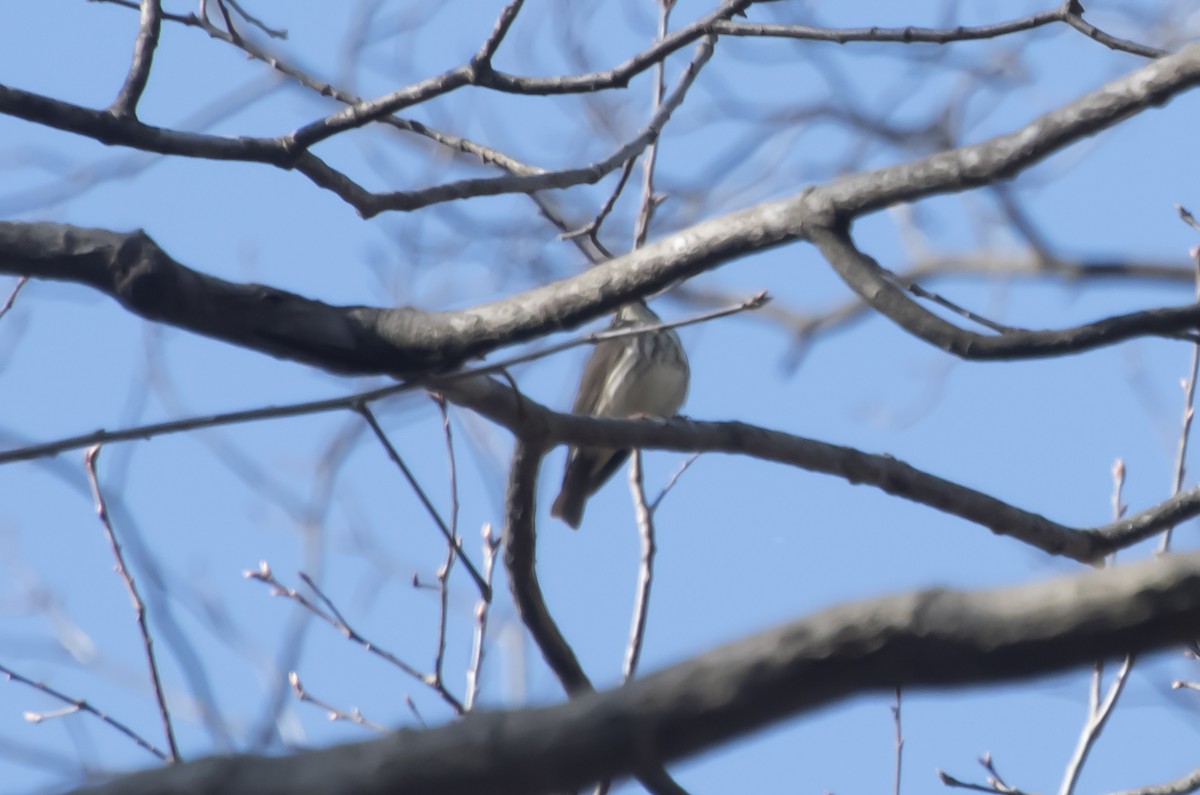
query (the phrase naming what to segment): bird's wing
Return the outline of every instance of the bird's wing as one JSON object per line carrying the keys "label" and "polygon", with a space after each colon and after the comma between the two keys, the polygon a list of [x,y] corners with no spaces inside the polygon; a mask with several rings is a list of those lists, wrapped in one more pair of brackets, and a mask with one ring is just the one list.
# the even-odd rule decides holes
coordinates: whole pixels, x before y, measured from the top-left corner
{"label": "bird's wing", "polygon": [[573,413],[581,415],[598,415],[599,402],[604,395],[604,382],[616,369],[617,362],[624,352],[626,339],[604,340],[596,344],[585,365],[580,384],[572,409]]}

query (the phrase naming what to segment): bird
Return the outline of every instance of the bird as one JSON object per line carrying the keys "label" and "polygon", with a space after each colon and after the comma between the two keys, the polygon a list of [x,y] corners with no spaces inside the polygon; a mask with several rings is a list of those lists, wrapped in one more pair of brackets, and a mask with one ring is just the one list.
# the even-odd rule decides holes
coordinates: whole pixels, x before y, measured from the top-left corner
{"label": "bird", "polygon": [[[620,419],[640,417],[671,418],[679,411],[687,395],[691,375],[687,357],[678,334],[669,328],[604,340],[596,344],[585,365],[572,410],[574,414]],[[552,506],[551,515],[561,519],[574,529],[580,527],[586,502],[613,474],[630,454],[631,450],[571,446],[569,450],[560,492]],[[617,330],[662,323],[642,299],[620,306],[608,329]]]}

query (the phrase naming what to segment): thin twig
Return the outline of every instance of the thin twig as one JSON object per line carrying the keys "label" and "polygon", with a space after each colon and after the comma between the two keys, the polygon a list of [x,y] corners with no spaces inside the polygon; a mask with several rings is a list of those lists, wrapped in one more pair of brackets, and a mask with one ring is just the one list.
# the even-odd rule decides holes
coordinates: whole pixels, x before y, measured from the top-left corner
{"label": "thin twig", "polygon": [[[473,639],[471,656],[466,675],[466,692],[464,702],[464,709],[469,712],[474,706],[479,695],[482,666],[483,662],[490,602],[480,597],[475,609],[475,630]],[[493,582],[493,575],[501,541],[500,537],[494,534],[491,524],[485,524],[482,529],[483,541],[483,574],[489,585]]]}
{"label": "thin twig", "polygon": [[1183,221],[1192,228],[1197,231],[1200,231],[1200,223],[1189,210],[1181,205],[1177,204],[1175,206],[1178,213]]}
{"label": "thin twig", "polygon": [[[301,571],[298,576],[313,592],[329,611],[333,618],[332,624],[353,640],[358,638],[352,637],[357,634],[350,628],[344,617],[338,608],[316,583],[314,579],[305,572]],[[292,598],[312,612],[314,607],[303,595],[289,588],[286,595]],[[405,672],[423,678],[425,677],[414,669],[409,668]],[[260,571],[263,571],[264,564],[260,564]],[[317,612],[320,617],[329,619]],[[272,582],[273,585],[279,586],[279,583]],[[270,572],[266,572],[270,577]]]}
{"label": "thin twig", "polygon": [[769,302],[772,297],[764,290],[740,302],[729,306],[676,321],[640,325],[630,328],[599,331],[587,336],[585,342],[598,342],[683,327],[697,324],[746,311],[757,310]]}
{"label": "thin twig", "polygon": [[102,446],[96,444],[85,452],[85,467],[95,503],[96,512],[104,530],[115,560],[116,570],[125,585],[133,604],[158,708],[169,750],[169,763],[179,762],[180,758],[153,648],[153,641],[148,626],[145,605],[136,587],[133,576],[126,565],[121,547],[112,527],[107,506],[99,483],[96,464]]}
{"label": "thin twig", "polygon": [[348,640],[392,664],[406,674],[433,689],[456,713],[460,714],[464,711],[461,702],[443,686],[439,685],[431,674],[424,674],[395,655],[360,634],[350,626],[332,601],[307,574],[301,572],[299,576],[329,611],[324,610],[298,591],[285,585],[276,578],[266,561],[260,563],[258,569],[243,571],[244,577],[271,585],[273,595],[287,597],[336,629]]}
{"label": "thin twig", "polygon": [[223,0],[232,8],[250,25],[257,28],[269,37],[280,39],[288,39],[288,31],[283,28],[272,28],[268,26],[261,20],[248,13],[236,0]]}
{"label": "thin twig", "polygon": [[373,730],[379,733],[386,733],[388,728],[368,720],[356,706],[348,712],[336,707],[314,696],[304,688],[297,673],[293,671],[288,674],[288,680],[294,692],[301,701],[311,703],[326,711],[327,717],[333,721],[347,721]]}
{"label": "thin twig", "polygon": [[[1171,496],[1178,494],[1181,489],[1186,472],[1186,459],[1192,421],[1194,417],[1196,384],[1198,372],[1200,368],[1200,341],[1192,344],[1190,365],[1187,377],[1182,382],[1185,400],[1171,490]],[[1200,247],[1194,247],[1190,252],[1195,267],[1196,281],[1196,301],[1200,305]],[[1163,532],[1159,546],[1157,550],[1158,554],[1166,554],[1169,550],[1174,526],[1172,525]]]}
{"label": "thin twig", "polygon": [[1159,58],[1170,53],[1169,51],[1152,47],[1130,40],[1118,38],[1101,30],[1083,19],[1083,6],[1076,0],[1065,0],[1064,5],[1065,10],[1064,20],[1068,25],[1089,38],[1113,50],[1122,51],[1148,58]]}
{"label": "thin twig", "polygon": [[447,542],[447,553],[446,560],[437,572],[439,614],[438,619],[436,651],[434,660],[433,677],[439,686],[444,686],[444,665],[449,616],[449,589],[448,582],[450,572],[456,557],[456,550],[454,544]]}
{"label": "thin twig", "polygon": [[[656,208],[666,199],[656,194],[654,188],[654,180],[659,138],[655,137],[646,147],[643,158],[643,182],[640,206],[635,223],[632,249],[638,249],[645,243]],[[662,106],[665,90],[665,59],[657,63],[654,72],[652,99],[652,110],[656,115]],[[657,40],[661,41],[666,38],[669,27],[669,19],[675,0],[659,0],[660,11],[657,35]]]}
{"label": "thin twig", "polygon": [[[639,325],[627,328],[601,330],[526,354],[519,355],[495,364],[481,366],[470,371],[469,375],[483,375],[495,373],[513,366],[542,358],[585,344],[594,344],[603,341],[641,335],[698,324],[742,312],[757,310],[769,302],[772,297],[765,291],[761,291],[748,298],[735,304],[680,320]],[[447,377],[456,380],[469,374],[465,372]],[[4,460],[0,453],[0,464]]]}
{"label": "thin twig", "polygon": [[653,576],[653,565],[656,552],[655,536],[652,510],[647,504],[644,488],[641,450],[634,448],[630,459],[629,478],[641,548],[641,552],[630,633],[622,670],[623,679],[627,681],[633,678],[636,672],[644,642]]}
{"label": "thin twig", "polygon": [[240,33],[236,29],[233,23],[231,16],[225,6],[225,0],[214,0],[219,11],[226,26],[226,30],[232,42],[240,45],[244,40]]}
{"label": "thin twig", "polygon": [[925,289],[917,283],[907,284],[907,290],[914,295],[931,301],[969,320],[999,333],[1009,333],[1019,330],[1014,327],[1004,325],[981,316],[951,301],[936,293],[931,292]]}
{"label": "thin twig", "polygon": [[[1126,476],[1126,469],[1124,461],[1119,458],[1114,461],[1112,469],[1112,475],[1114,486],[1111,499],[1111,513],[1117,519],[1123,518],[1126,514],[1128,506],[1123,501],[1122,495]],[[1115,559],[1110,561],[1115,563]]]}
{"label": "thin twig", "polygon": [[956,788],[965,789],[973,791],[1005,795],[1013,795],[1019,791],[993,785],[982,785],[960,780],[937,768],[936,773],[943,784],[949,787]]}
{"label": "thin twig", "polygon": [[671,476],[657,496],[650,504],[650,508],[651,512],[656,512],[662,501],[675,486],[682,476],[690,467],[702,454],[698,452],[689,456]]}
{"label": "thin twig", "polygon": [[989,774],[989,783],[1001,791],[1011,793],[1018,793],[1022,791],[1008,785],[1004,779],[999,773],[995,765],[994,759],[989,751],[978,760],[980,764]]}
{"label": "thin twig", "polygon": [[926,28],[911,26],[887,28],[875,27],[849,28],[833,28],[802,25],[770,24],[725,20],[712,24],[712,29],[723,35],[777,37],[805,40],[834,42],[841,44],[854,42],[915,44],[920,43],[946,43],[997,38],[1065,21],[1062,9],[1054,9],[1007,21],[977,26],[959,26],[947,28]]}
{"label": "thin twig", "polygon": [[[1060,795],[1071,795],[1077,783],[1079,775],[1091,749],[1101,733],[1124,689],[1136,659],[1134,655],[1127,655],[1113,680],[1103,701],[1098,703],[1089,698],[1090,704],[1089,714],[1075,751],[1070,761],[1059,791]],[[1098,688],[1102,670],[1102,666],[1098,663],[1094,675],[1095,687]]]}
{"label": "thin twig", "polygon": [[5,302],[0,308],[0,319],[11,310],[19,293],[24,286],[29,282],[30,277],[23,275],[18,278],[16,283]]}
{"label": "thin twig", "polygon": [[[85,700],[74,698],[42,682],[30,679],[0,663],[0,677],[26,685],[68,705],[72,711],[84,712],[93,716],[125,735],[137,745],[164,762],[169,762],[171,758],[168,754],[143,737],[127,725],[95,707]],[[59,713],[52,716],[45,713],[26,711],[23,715],[28,722],[39,723],[51,717],[58,717]]]}
{"label": "thin twig", "polygon": [[463,552],[461,542],[454,534],[417,480],[389,440],[365,401],[353,406],[364,418],[394,464],[399,468],[413,490],[447,541],[462,559],[464,566],[474,581],[481,595],[490,600],[491,596],[491,589],[470,560]]}
{"label": "thin twig", "polygon": [[895,699],[892,710],[895,732],[895,758],[893,795],[901,795],[902,765],[904,742],[901,711],[902,705],[902,687],[898,686],[895,689]]}
{"label": "thin twig", "polygon": [[[601,253],[611,256],[598,237],[600,227],[613,209],[617,200],[623,191],[631,175],[636,162],[636,158],[630,158],[624,165],[617,183],[604,204],[593,219],[586,225],[577,229],[569,230],[560,232],[559,238],[563,240],[570,240],[583,236],[587,236]],[[547,214],[544,208],[542,213]]]}
{"label": "thin twig", "polygon": [[977,761],[988,772],[987,785],[982,785],[959,780],[939,769],[937,774],[945,786],[1003,795],[1030,795],[1024,791],[1008,785],[997,771],[990,753],[987,753]]}
{"label": "thin twig", "polygon": [[437,406],[441,415],[449,465],[450,515],[449,529],[452,540],[447,542],[447,558],[437,573],[439,604],[438,636],[434,667],[434,676],[440,685],[443,681],[443,674],[449,613],[449,577],[461,543],[458,531],[459,499],[457,477],[457,469],[450,421],[444,396],[436,393],[430,395]]}
{"label": "thin twig", "polygon": [[104,444],[157,437],[211,427],[234,425],[246,422],[308,415],[352,408],[356,403],[372,401],[420,387],[412,383],[404,383],[339,397],[280,406],[273,406],[201,416],[144,425],[116,431],[103,430],[0,452],[0,464],[34,459],[96,444]]}
{"label": "thin twig", "polygon": [[[1090,751],[1102,732],[1124,689],[1135,661],[1134,655],[1127,655],[1102,700],[1100,694],[1103,676],[1103,661],[1095,662],[1088,698],[1088,712],[1075,749],[1065,771],[1058,795],[1072,795]],[[1113,521],[1119,521],[1125,514],[1122,493],[1126,475],[1125,463],[1118,458],[1112,469],[1113,488],[1111,500]]]}
{"label": "thin twig", "polygon": [[428,725],[416,704],[409,694],[405,693],[404,696],[405,703],[419,724],[423,727],[427,727]]}

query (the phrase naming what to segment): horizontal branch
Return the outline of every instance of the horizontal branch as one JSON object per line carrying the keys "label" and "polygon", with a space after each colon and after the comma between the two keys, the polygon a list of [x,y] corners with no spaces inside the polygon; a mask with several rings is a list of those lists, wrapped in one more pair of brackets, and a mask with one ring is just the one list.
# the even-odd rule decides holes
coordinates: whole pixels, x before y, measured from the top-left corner
{"label": "horizontal branch", "polygon": [[450,725],[424,730],[401,729],[384,739],[281,757],[222,756],[129,775],[75,795],[215,794],[296,795],[404,795],[408,793],[538,793],[577,789],[592,781],[629,776],[642,765],[668,762],[700,752],[788,717],[821,708],[856,694],[1010,681],[1184,642],[1200,634],[1200,554],[1189,554],[1012,588],[977,591],[934,589],[841,605],[722,647],[612,690],[584,695],[570,702],[546,708],[474,713]]}
{"label": "horizontal branch", "polygon": [[92,109],[0,84],[0,114],[11,116],[52,128],[77,134],[105,144],[127,146],[141,151],[209,159],[269,163],[285,168],[296,155],[286,150],[281,139],[273,139],[211,135],[169,129],[145,124],[130,115],[115,115],[105,110]]}
{"label": "horizontal branch", "polygon": [[[1120,521],[1101,526],[1078,528],[1064,525],[914,467],[891,456],[869,453],[740,422],[616,420],[560,413],[517,393],[510,385],[490,378],[445,376],[428,383],[457,404],[477,412],[521,437],[544,447],[558,443],[586,446],[608,445],[687,452],[718,452],[745,455],[838,477],[855,484],[867,485],[986,527],[994,533],[1019,540],[1046,553],[1089,563],[1200,514],[1200,486]],[[94,444],[138,440],[202,428],[349,409],[414,387],[411,382],[323,400],[195,417],[111,431],[103,430],[44,443],[0,451],[0,464],[54,455]]]}
{"label": "horizontal branch", "polygon": [[855,42],[912,44],[921,43],[941,44],[998,38],[1064,21],[1062,7],[1054,10],[1038,12],[1022,18],[978,26],[958,26],[946,28],[928,28],[913,26],[887,28],[878,26],[847,28],[724,20],[714,23],[713,30],[722,35],[758,38],[781,38],[842,44]]}
{"label": "horizontal branch", "polygon": [[1066,0],[1058,8],[1007,21],[975,26],[959,26],[944,28],[928,28],[913,26],[885,28],[875,26],[858,28],[832,28],[803,25],[769,24],[724,20],[714,23],[713,30],[723,35],[746,37],[771,37],[844,44],[854,42],[913,44],[922,43],[942,44],[999,38],[1057,23],[1066,24],[1107,47],[1151,58],[1166,56],[1167,51],[1111,36],[1084,21],[1082,6],[1074,0]]}
{"label": "horizontal branch", "polygon": [[1119,521],[1095,527],[1074,528],[1016,507],[984,493],[920,470],[891,456],[870,453],[739,422],[612,420],[555,412],[515,392],[510,387],[492,379],[474,378],[435,384],[448,398],[527,438],[540,437],[543,443],[675,450],[682,452],[718,452],[744,455],[839,477],[853,484],[870,485],[886,493],[922,504],[987,528],[997,535],[1013,538],[1049,554],[1090,563],[1200,514],[1200,487],[1187,490],[1159,504]]}

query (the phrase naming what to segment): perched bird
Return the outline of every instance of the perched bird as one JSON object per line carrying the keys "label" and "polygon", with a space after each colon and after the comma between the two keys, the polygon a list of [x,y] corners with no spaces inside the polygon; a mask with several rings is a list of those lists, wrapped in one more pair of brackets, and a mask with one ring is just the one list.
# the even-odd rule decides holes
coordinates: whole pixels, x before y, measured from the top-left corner
{"label": "perched bird", "polygon": [[[680,340],[674,330],[661,330],[602,341],[596,344],[585,366],[572,411],[576,414],[613,418],[655,417],[670,418],[678,412],[687,394],[690,376],[688,361]],[[561,489],[550,513],[577,529],[581,522],[586,500],[607,481],[630,453],[628,449],[584,448],[570,447]],[[609,328],[613,330],[661,323],[660,318],[641,300],[620,307]]]}

